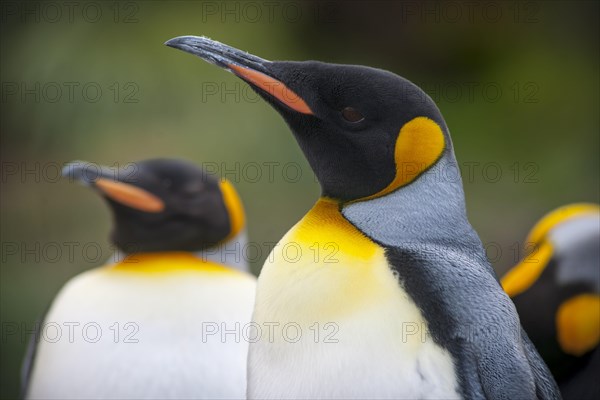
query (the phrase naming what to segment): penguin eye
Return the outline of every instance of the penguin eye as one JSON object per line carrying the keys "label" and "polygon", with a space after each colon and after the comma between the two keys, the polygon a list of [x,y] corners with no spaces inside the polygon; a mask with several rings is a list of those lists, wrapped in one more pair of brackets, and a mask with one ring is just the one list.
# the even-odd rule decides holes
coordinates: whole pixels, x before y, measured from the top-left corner
{"label": "penguin eye", "polygon": [[356,123],[360,122],[364,120],[364,116],[357,110],[351,107],[345,107],[341,112],[343,118],[347,121],[352,123]]}

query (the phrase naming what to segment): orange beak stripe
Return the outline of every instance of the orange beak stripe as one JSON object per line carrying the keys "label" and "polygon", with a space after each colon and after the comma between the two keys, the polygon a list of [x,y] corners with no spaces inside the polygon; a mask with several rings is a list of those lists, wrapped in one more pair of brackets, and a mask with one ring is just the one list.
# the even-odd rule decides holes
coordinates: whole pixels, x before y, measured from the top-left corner
{"label": "orange beak stripe", "polygon": [[229,64],[228,67],[237,75],[243,79],[253,84],[277,99],[285,105],[298,112],[305,114],[314,115],[314,114],[308,105],[303,99],[281,82],[271,77],[260,72],[233,64]]}
{"label": "orange beak stripe", "polygon": [[155,213],[163,211],[165,207],[164,203],[161,199],[145,190],[129,184],[100,178],[95,181],[96,186],[108,197],[117,202],[127,206],[144,212]]}

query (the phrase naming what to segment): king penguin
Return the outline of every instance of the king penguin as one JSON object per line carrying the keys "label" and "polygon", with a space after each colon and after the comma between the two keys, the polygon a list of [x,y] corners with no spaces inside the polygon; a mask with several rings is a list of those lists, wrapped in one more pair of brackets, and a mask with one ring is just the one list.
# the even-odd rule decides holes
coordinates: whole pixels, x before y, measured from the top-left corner
{"label": "king penguin", "polygon": [[[129,164],[118,170],[82,162],[71,163],[64,168],[63,175],[89,186],[104,198],[113,212],[112,242],[120,253],[106,265],[84,272],[68,281],[55,298],[40,325],[40,331],[24,367],[25,397],[31,399],[237,399],[245,398],[247,342],[236,339],[235,333],[222,337],[223,330],[234,332],[250,322],[256,283],[240,253],[246,240],[244,211],[241,200],[230,182],[216,179],[191,163],[173,159],[154,159]],[[56,330],[63,333],[57,338]]]}
{"label": "king penguin", "polygon": [[435,103],[418,87],[393,73],[369,67],[315,62],[269,61],[203,37],[183,36],[166,41],[166,45],[191,53],[230,71],[251,85],[287,122],[320,183],[322,195],[311,210],[274,247],[259,276],[253,321],[257,328],[256,339],[250,342],[248,372],[248,398],[253,399],[452,399],[554,399],[560,396],[549,371],[522,329],[514,305],[503,289],[487,260],[480,239],[466,219],[463,189],[448,129]]}
{"label": "king penguin", "polygon": [[600,207],[595,204],[578,203],[561,207],[547,214],[533,227],[526,240],[525,247],[530,252],[519,263],[503,276],[501,282],[505,290],[513,299],[525,330],[535,345],[556,379],[565,400],[600,399],[600,345]]}

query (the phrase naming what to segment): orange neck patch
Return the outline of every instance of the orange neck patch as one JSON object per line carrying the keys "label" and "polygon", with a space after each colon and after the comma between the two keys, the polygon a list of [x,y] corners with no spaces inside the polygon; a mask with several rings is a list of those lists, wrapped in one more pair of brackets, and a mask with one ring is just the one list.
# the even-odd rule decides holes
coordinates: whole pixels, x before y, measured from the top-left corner
{"label": "orange neck patch", "polygon": [[501,284],[505,292],[511,297],[518,295],[524,292],[536,282],[543,272],[553,255],[553,247],[547,240],[537,244],[533,252],[525,258],[502,277]]}
{"label": "orange neck patch", "polygon": [[580,356],[593,349],[600,343],[600,296],[593,294],[583,294],[568,300],[561,304],[556,315],[557,338],[561,348],[566,353],[576,356]]}
{"label": "orange neck patch", "polygon": [[320,198],[313,207],[296,226],[294,232],[294,240],[301,243],[305,244],[308,249],[311,245],[326,249],[328,248],[341,251],[355,258],[364,260],[372,258],[377,250],[377,245],[373,242],[343,217],[339,210],[339,202],[328,198]]}
{"label": "orange neck patch", "polygon": [[426,117],[417,117],[405,124],[399,132],[395,147],[395,154],[396,174],[394,180],[385,188],[376,194],[360,199],[360,201],[376,198],[386,195],[395,190],[412,182],[435,163],[441,156],[445,147],[445,139],[441,127],[434,121]]}
{"label": "orange neck patch", "polygon": [[154,274],[160,274],[191,271],[204,272],[225,272],[227,273],[236,271],[223,265],[218,264],[208,260],[204,260],[191,253],[174,251],[175,252],[137,253],[128,255],[121,261],[107,268],[107,271],[118,272]]}

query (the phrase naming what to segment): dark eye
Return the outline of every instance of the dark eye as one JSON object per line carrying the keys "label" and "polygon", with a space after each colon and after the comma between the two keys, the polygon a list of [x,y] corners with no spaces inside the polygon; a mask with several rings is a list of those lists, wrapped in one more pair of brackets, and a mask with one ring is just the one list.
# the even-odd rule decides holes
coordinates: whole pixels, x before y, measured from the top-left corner
{"label": "dark eye", "polygon": [[364,120],[364,116],[357,110],[351,107],[347,107],[342,110],[342,115],[345,120],[352,123],[356,123],[361,121]]}

